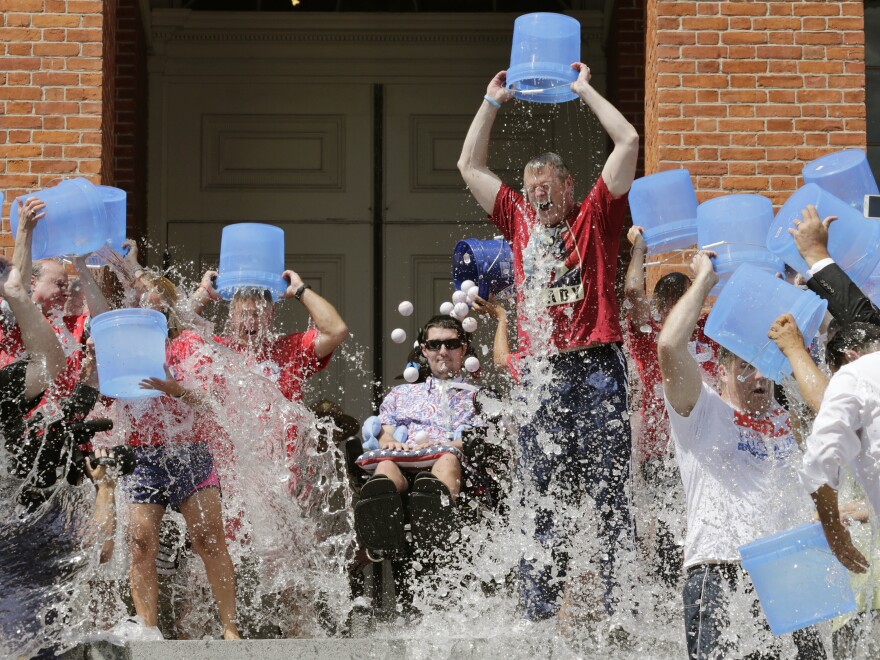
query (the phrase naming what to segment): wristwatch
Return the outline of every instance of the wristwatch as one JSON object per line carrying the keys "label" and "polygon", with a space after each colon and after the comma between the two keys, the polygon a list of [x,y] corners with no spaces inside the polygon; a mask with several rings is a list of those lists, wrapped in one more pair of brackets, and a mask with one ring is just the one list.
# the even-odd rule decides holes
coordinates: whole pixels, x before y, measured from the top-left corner
{"label": "wristwatch", "polygon": [[308,284],[304,283],[298,288],[294,294],[294,296],[297,301],[301,301],[301,298],[305,291],[305,290],[313,288]]}

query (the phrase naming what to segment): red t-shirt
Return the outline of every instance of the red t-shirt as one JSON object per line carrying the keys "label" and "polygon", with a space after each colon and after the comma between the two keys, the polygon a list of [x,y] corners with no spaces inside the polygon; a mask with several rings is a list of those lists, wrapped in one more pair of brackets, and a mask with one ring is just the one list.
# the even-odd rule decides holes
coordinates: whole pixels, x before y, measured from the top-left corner
{"label": "red t-shirt", "polygon": [[[67,366],[54,381],[51,390],[53,397],[65,397],[71,394],[79,376],[81,361],[81,348],[84,343],[85,326],[88,319],[88,314],[62,316],[61,323],[55,322],[51,324],[58,336],[67,359]],[[19,360],[26,352],[21,333],[21,329],[17,324],[8,326],[4,323],[0,323],[0,368]]]}
{"label": "red t-shirt", "polygon": [[[127,430],[127,443],[131,446],[143,446],[160,445],[167,443],[212,442],[223,432],[208,408],[202,409],[170,396],[163,394],[155,398],[131,402],[117,401],[120,411],[120,422]],[[166,353],[166,360],[174,375],[187,389],[211,390],[213,396],[220,396],[219,388],[211,387],[218,382],[211,368],[212,361],[209,348],[202,337],[193,331],[183,331],[169,343]]]}
{"label": "red t-shirt", "polygon": [[[527,269],[534,260],[528,253],[537,250],[553,254],[556,267],[540,280],[545,282],[544,299],[548,315],[553,324],[553,341],[558,350],[583,348],[593,343],[613,343],[622,341],[615,284],[620,240],[627,204],[627,194],[614,199],[601,176],[583,202],[575,218],[562,224],[552,244],[539,247],[529,242],[536,220],[534,210],[517,191],[503,184],[497,195],[491,219],[511,245],[513,255],[517,298],[521,310],[524,299],[523,288]],[[528,350],[529,342],[520,316],[518,331],[520,352]]]}
{"label": "red t-shirt", "polygon": [[[652,318],[645,328],[634,328],[627,322],[627,337],[630,355],[635,363],[641,384],[641,432],[634,434],[634,451],[636,462],[640,463],[664,454],[670,437],[669,420],[665,410],[662,379],[657,356],[657,340],[661,328]],[[704,334],[706,316],[699,319],[688,347],[700,366],[706,381],[714,384],[716,378],[717,358],[717,344]]]}
{"label": "red t-shirt", "polygon": [[[332,354],[318,360],[315,351],[315,345],[318,335],[317,329],[313,328],[306,332],[277,337],[269,343],[268,347],[256,356],[264,376],[276,383],[284,396],[291,401],[301,401],[303,381],[326,368],[331,360]],[[240,352],[244,350],[238,343],[227,337],[213,337],[219,343]]]}

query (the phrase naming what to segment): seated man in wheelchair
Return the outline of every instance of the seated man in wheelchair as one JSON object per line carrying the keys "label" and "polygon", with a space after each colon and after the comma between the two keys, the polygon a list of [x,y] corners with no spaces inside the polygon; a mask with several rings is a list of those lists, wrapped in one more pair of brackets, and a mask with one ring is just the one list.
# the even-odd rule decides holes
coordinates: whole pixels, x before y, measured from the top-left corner
{"label": "seated man in wheelchair", "polygon": [[365,425],[365,440],[374,434],[379,447],[364,454],[355,461],[361,469],[374,473],[362,488],[359,501],[355,507],[355,528],[363,545],[370,550],[394,551],[403,547],[407,511],[413,538],[422,547],[435,547],[448,535],[454,517],[453,506],[461,490],[462,470],[465,457],[462,433],[483,424],[478,417],[475,396],[479,388],[464,381],[463,364],[468,348],[468,335],[458,320],[446,315],[431,318],[419,333],[420,349],[431,373],[421,382],[401,385],[392,389],[381,404],[378,418],[371,418]]}

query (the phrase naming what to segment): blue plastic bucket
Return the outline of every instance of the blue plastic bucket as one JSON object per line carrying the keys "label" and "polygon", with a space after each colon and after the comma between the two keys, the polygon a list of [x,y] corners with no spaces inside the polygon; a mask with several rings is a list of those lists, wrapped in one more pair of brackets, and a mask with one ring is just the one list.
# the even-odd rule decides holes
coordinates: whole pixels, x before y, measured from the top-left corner
{"label": "blue plastic bucket", "polygon": [[784,262],[766,248],[766,238],[774,217],[772,204],[769,199],[759,195],[744,194],[722,196],[702,203],[697,210],[698,245],[703,249],[714,251],[717,255],[712,260],[720,282],[711,291],[717,296],[734,271],[742,264],[747,263],[776,274],[784,272]]}
{"label": "blue plastic bucket", "polygon": [[856,604],[847,570],[832,554],[820,524],[815,521],[755,541],[739,548],[743,567],[747,570],[754,585],[773,634],[779,636],[855,610]]}
{"label": "blue plastic bucket", "polygon": [[[34,196],[45,203],[45,217],[39,221],[33,231],[32,258],[36,260],[52,257],[86,255],[98,249],[109,240],[111,232],[105,205],[97,186],[82,177],[63,181],[55,186],[21,196],[23,200]],[[10,208],[10,225],[14,236],[17,231],[18,223],[19,203],[16,198]]]}
{"label": "blue plastic bucket", "polygon": [[824,156],[805,165],[802,171],[805,183],[814,183],[860,212],[863,208],[864,195],[869,194],[878,195],[878,187],[864,151],[858,150],[846,150]]}
{"label": "blue plastic bucket", "polygon": [[286,291],[288,284],[283,278],[285,250],[284,231],[279,227],[258,223],[241,223],[224,227],[221,239],[221,251],[217,282],[217,288],[222,297],[227,300],[231,299],[237,289],[245,287],[254,287],[269,290],[276,301]]}
{"label": "blue plastic bucket", "polygon": [[160,395],[159,391],[142,389],[138,386],[143,379],[153,377],[165,379],[164,369],[168,331],[166,316],[157,311],[146,309],[122,309],[105,312],[93,318],[90,325],[91,336],[94,340],[100,392],[105,395],[122,399],[152,397]]}
{"label": "blue plastic bucket", "polygon": [[628,198],[633,224],[644,227],[644,236],[648,249],[654,252],[687,248],[697,243],[697,217],[698,203],[689,171],[681,169],[662,172],[637,179],[633,182]]}
{"label": "blue plastic bucket", "polygon": [[543,103],[559,103],[574,100],[577,96],[569,87],[577,79],[578,73],[570,65],[581,60],[581,25],[576,19],[561,14],[540,12],[523,15],[515,19],[510,65],[507,71],[507,86],[515,88],[515,97],[521,100]]}
{"label": "blue plastic bucket", "polygon": [[767,247],[800,274],[806,275],[808,266],[798,252],[788,228],[793,228],[793,219],[802,218],[802,211],[810,204],[816,207],[820,217],[837,216],[837,220],[830,225],[828,247],[831,256],[857,286],[861,286],[876,269],[880,260],[880,221],[865,218],[862,213],[815,184],[807,184],[796,191],[778,212],[767,238]]}
{"label": "blue plastic bucket", "polygon": [[[126,240],[127,194],[125,190],[115,187],[101,185],[97,187],[104,202],[110,227],[110,237],[106,244],[120,254],[124,254],[123,244]],[[97,254],[91,254],[86,261],[87,265],[95,267],[108,265],[107,261]]]}
{"label": "blue plastic bucket", "polygon": [[827,308],[827,302],[811,291],[799,289],[767,271],[746,263],[738,267],[722,290],[713,307],[706,322],[705,331],[708,336],[754,366],[766,377],[778,382],[792,371],[790,363],[767,334],[773,322],[782,314],[788,312],[793,315],[807,346],[817,333]]}
{"label": "blue plastic bucket", "polygon": [[490,294],[503,295],[513,288],[514,282],[513,252],[507,242],[501,239],[485,240],[471,238],[458,242],[454,250],[452,261],[452,277],[457,290],[465,280],[472,280],[479,288],[480,297],[487,299]]}

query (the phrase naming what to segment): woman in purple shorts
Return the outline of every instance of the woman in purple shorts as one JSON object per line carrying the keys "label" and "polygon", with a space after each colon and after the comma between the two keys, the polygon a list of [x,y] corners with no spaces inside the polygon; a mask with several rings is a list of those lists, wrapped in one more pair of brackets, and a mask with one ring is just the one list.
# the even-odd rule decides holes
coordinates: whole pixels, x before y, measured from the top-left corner
{"label": "woman in purple shorts", "polygon": [[135,470],[128,480],[132,503],[130,510],[131,591],[140,625],[156,628],[158,620],[158,580],[156,568],[161,520],[168,505],[183,513],[194,551],[201,557],[218,606],[224,639],[240,639],[236,623],[236,595],[233,565],[225,541],[219,483],[207,441],[222,431],[212,419],[207,402],[207,391],[210,384],[210,359],[199,334],[181,329],[174,310],[177,294],[173,283],[163,277],[147,278],[147,288],[140,305],[162,311],[168,317],[170,342],[167,355],[166,379],[151,378],[141,382],[141,388],[161,391],[162,397],[121,404],[121,423],[127,430],[127,444],[135,448],[137,460]]}

